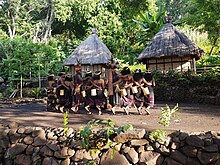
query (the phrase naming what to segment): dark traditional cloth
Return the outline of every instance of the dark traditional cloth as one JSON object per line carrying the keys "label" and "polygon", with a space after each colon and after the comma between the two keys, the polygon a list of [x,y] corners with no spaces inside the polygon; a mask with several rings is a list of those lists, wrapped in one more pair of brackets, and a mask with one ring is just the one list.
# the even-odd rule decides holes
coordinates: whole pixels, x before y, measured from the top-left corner
{"label": "dark traditional cloth", "polygon": [[[59,107],[64,106],[64,108],[68,108],[69,110],[72,106],[72,100],[71,89],[68,89],[62,85],[58,86],[58,87],[56,91],[57,98],[58,100],[58,105],[61,106]],[[63,90],[63,95],[61,95],[61,94]]]}
{"label": "dark traditional cloth", "polygon": [[56,110],[55,109],[57,103],[56,101],[57,99],[56,95],[56,91],[57,83],[52,79],[50,78],[52,77],[48,77],[49,83],[48,81],[47,94],[47,109],[48,111],[52,110]]}
{"label": "dark traditional cloth", "polygon": [[101,89],[99,89],[95,87],[97,94],[96,96],[92,96],[92,98],[94,101],[95,106],[97,106],[104,107],[106,103],[106,101],[107,101],[105,96],[104,93],[104,89],[102,88],[102,84],[101,83],[97,83],[95,82],[93,83],[99,87],[101,87]]}
{"label": "dark traditional cloth", "polygon": [[92,77],[88,77],[84,80],[83,85],[83,87],[82,87],[84,91],[85,89],[86,95],[84,99],[84,102],[85,106],[94,106],[95,104],[93,99],[91,95],[91,88],[90,88],[92,85],[91,80],[92,82]]}
{"label": "dark traditional cloth", "polygon": [[[113,108],[115,106],[116,102],[116,86],[113,86],[113,95],[110,95],[109,98],[109,102],[112,106]],[[112,73],[112,83],[114,83],[118,81],[119,79],[119,77],[115,70],[113,70]]]}
{"label": "dark traditional cloth", "polygon": [[[148,106],[153,107],[154,105],[154,92],[152,86],[148,86],[148,87],[150,94],[146,96],[144,96],[144,104],[147,108]],[[153,80],[154,82],[153,77],[151,73],[145,73],[144,77],[146,81],[152,84],[153,86]]]}
{"label": "dark traditional cloth", "polygon": [[[134,102],[133,96],[131,90],[131,88],[126,88],[127,95],[125,96],[121,95],[121,92],[120,95],[120,99],[122,104],[121,107],[133,106],[131,105],[135,103]],[[132,81],[133,80],[123,80],[122,83],[122,87],[120,88],[121,90],[124,89],[126,84],[130,84]]]}
{"label": "dark traditional cloth", "polygon": [[[141,107],[139,108],[143,107],[144,103],[144,95],[141,87],[137,87],[138,92],[137,93],[133,93],[134,97],[134,103],[137,108]],[[133,78],[134,82],[136,82],[141,85],[143,77],[143,73],[141,72],[136,72],[138,73],[134,73]],[[135,83],[134,84],[135,86]]]}

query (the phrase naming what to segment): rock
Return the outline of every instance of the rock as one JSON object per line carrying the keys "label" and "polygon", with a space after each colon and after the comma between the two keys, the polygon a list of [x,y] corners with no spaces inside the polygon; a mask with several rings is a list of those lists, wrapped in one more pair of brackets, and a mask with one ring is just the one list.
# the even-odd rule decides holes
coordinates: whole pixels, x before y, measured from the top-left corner
{"label": "rock", "polygon": [[187,133],[183,132],[181,132],[179,136],[179,139],[182,141],[186,139],[189,135]]}
{"label": "rock", "polygon": [[176,150],[176,152],[175,150],[172,154],[171,152],[170,158],[171,158],[180,163],[185,165],[187,161],[187,157],[183,154],[180,152]]}
{"label": "rock", "polygon": [[50,142],[46,144],[48,148],[49,147],[51,150],[55,151],[59,150],[58,149],[57,143],[55,141],[51,141],[53,142]]}
{"label": "rock", "polygon": [[187,165],[201,165],[201,164],[198,159],[194,158],[189,158],[188,156],[187,161]]}
{"label": "rock", "polygon": [[145,152],[145,147],[144,146],[140,146],[137,150],[138,154],[139,153]]}
{"label": "rock", "polygon": [[13,135],[8,138],[10,138],[10,142],[13,144],[19,143],[18,142],[20,139],[20,135],[16,133],[16,134]]}
{"label": "rock", "polygon": [[16,145],[10,148],[8,148],[5,154],[5,158],[8,158],[12,155],[17,155],[23,152],[27,147],[27,145],[23,144],[16,144]]}
{"label": "rock", "polygon": [[9,147],[10,143],[9,141],[5,139],[6,140],[0,140],[0,148],[1,148],[5,149]]}
{"label": "rock", "polygon": [[25,144],[27,144],[28,145],[33,143],[34,139],[30,136],[26,136],[23,140]]}
{"label": "rock", "polygon": [[155,149],[150,145],[146,145],[145,148],[146,151],[153,151]]}
{"label": "rock", "polygon": [[86,152],[86,150],[84,149],[80,149],[82,150],[77,150],[75,154],[72,158],[72,160],[77,162],[78,161],[82,161],[84,157],[84,152]]}
{"label": "rock", "polygon": [[68,156],[71,157],[75,154],[75,150],[68,148],[68,152],[67,150],[68,154]]}
{"label": "rock", "polygon": [[31,134],[32,133],[34,129],[31,127],[27,127],[24,133],[27,134]]}
{"label": "rock", "polygon": [[186,143],[189,145],[197,147],[202,147],[200,148],[204,147],[204,141],[197,136],[195,135],[191,135],[186,138]]}
{"label": "rock", "polygon": [[41,146],[45,145],[47,141],[45,136],[45,132],[39,131],[41,132],[38,136],[34,138],[34,141],[33,146]]}
{"label": "rock", "polygon": [[114,146],[114,148],[115,150],[120,151],[122,144],[123,143],[120,143]]}
{"label": "rock", "polygon": [[49,156],[53,156],[53,153],[47,146],[43,146],[40,150],[41,155],[43,155],[45,157]]}
{"label": "rock", "polygon": [[58,141],[61,142],[65,142],[67,139],[68,138],[64,136],[60,136],[59,138],[58,136]]}
{"label": "rock", "polygon": [[25,128],[24,127],[20,127],[19,129],[18,127],[17,133],[22,134],[25,132]]}
{"label": "rock", "polygon": [[164,144],[167,148],[171,142],[171,137],[168,136],[164,143]]}
{"label": "rock", "polygon": [[73,148],[78,149],[82,149],[82,143],[78,140],[72,140],[71,143],[70,147]]}
{"label": "rock", "polygon": [[108,150],[108,151],[102,154],[100,162],[100,165],[129,165],[129,163],[127,159],[126,159],[124,155],[119,154],[119,152],[118,151],[114,151],[111,149]]}
{"label": "rock", "polygon": [[220,165],[220,159],[219,159],[213,164],[216,165]]}
{"label": "rock", "polygon": [[131,146],[142,146],[150,143],[149,142],[149,141],[145,139],[139,139],[137,140],[131,140],[130,143]]}
{"label": "rock", "polygon": [[45,137],[45,132],[42,128],[38,127],[36,127],[34,131],[33,129],[32,136],[35,137],[44,135]]}
{"label": "rock", "polygon": [[28,145],[27,149],[26,150],[26,154],[28,155],[32,155],[34,152],[34,147],[32,145]]}
{"label": "rock", "polygon": [[122,133],[118,135],[114,138],[114,141],[120,143],[124,143],[130,140],[135,139],[139,139],[139,138],[138,134],[134,133]]}
{"label": "rock", "polygon": [[38,155],[32,155],[32,159],[33,165],[38,165],[40,161],[41,164],[42,160],[41,157]]}
{"label": "rock", "polygon": [[128,159],[129,160],[134,164],[135,164],[139,161],[138,157],[138,153],[136,152],[134,148],[131,148],[126,155],[126,156]]}
{"label": "rock", "polygon": [[58,158],[67,158],[68,156],[68,147],[63,147],[60,151],[56,151],[54,154],[55,157]]}
{"label": "rock", "polygon": [[160,148],[159,149],[159,150],[162,155],[167,155],[165,156],[170,155],[170,149],[163,145],[162,144]]}
{"label": "rock", "polygon": [[216,161],[216,160],[220,159],[220,154],[218,153],[209,153],[198,151],[198,155],[197,156],[201,163],[205,165],[208,164],[209,164]]}
{"label": "rock", "polygon": [[184,165],[170,158],[167,158],[166,161],[166,165]]}
{"label": "rock", "polygon": [[17,128],[13,128],[8,131],[8,136],[12,136],[16,134],[17,134]]}
{"label": "rock", "polygon": [[23,154],[21,155],[17,155],[14,162],[17,164],[22,165],[32,165],[31,157]]}
{"label": "rock", "polygon": [[163,160],[163,158],[159,153],[150,151],[144,151],[146,152],[142,152],[140,155],[139,160],[139,164],[144,165],[151,165],[162,164]]}
{"label": "rock", "polygon": [[43,159],[42,165],[59,165],[59,162],[52,157],[47,157]]}
{"label": "rock", "polygon": [[3,138],[7,137],[8,133],[9,133],[10,129],[6,128],[5,129],[1,129],[0,134],[0,136],[1,134],[0,139],[5,139]]}
{"label": "rock", "polygon": [[147,130],[143,129],[139,131],[137,131],[137,133],[139,137],[139,139],[141,139],[145,136],[146,132],[146,131]]}
{"label": "rock", "polygon": [[218,145],[216,144],[212,144],[214,145],[206,146],[204,149],[204,151],[209,152],[218,152]]}
{"label": "rock", "polygon": [[195,147],[191,146],[183,146],[181,149],[182,152],[189,157],[196,157],[197,155],[197,151],[198,151]]}
{"label": "rock", "polygon": [[47,133],[47,139],[50,140],[57,140],[57,136],[52,132],[48,132],[50,133]]}
{"label": "rock", "polygon": [[172,142],[171,145],[171,149],[175,150],[179,149],[180,145],[180,143],[178,143]]}
{"label": "rock", "polygon": [[8,125],[8,126],[10,129],[13,128],[18,128],[18,123],[13,121],[14,122],[10,122]]}
{"label": "rock", "polygon": [[121,148],[121,152],[124,153],[124,154],[129,152],[130,148],[131,147],[129,147],[124,144],[123,144]]}
{"label": "rock", "polygon": [[214,144],[217,144],[219,147],[220,149],[220,137],[219,139],[215,138],[213,140]]}
{"label": "rock", "polygon": [[68,130],[66,132],[66,136],[69,137],[70,135],[74,133],[74,129],[72,128],[68,128]]}
{"label": "rock", "polygon": [[66,158],[66,159],[62,161],[61,165],[70,165],[70,158]]}

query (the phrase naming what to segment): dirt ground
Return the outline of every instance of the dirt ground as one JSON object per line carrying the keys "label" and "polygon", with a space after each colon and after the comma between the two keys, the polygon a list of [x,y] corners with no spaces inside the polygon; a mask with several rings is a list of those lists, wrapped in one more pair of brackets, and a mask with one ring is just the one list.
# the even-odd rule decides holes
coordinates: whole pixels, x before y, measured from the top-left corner
{"label": "dirt ground", "polygon": [[[103,115],[99,116],[97,111],[93,109],[93,115],[88,115],[83,108],[77,114],[73,113],[69,113],[68,127],[76,129],[86,125],[90,120],[95,119],[111,119],[115,121],[116,127],[121,126],[127,124],[132,124],[134,128],[141,129],[143,128],[147,130],[160,129],[165,129],[158,123],[161,112],[161,107],[166,107],[166,103],[163,102],[157,102],[154,108],[150,109],[151,114],[149,115],[144,114],[139,116],[135,109],[130,109],[131,115],[126,115],[118,106],[116,109],[116,115],[112,115],[111,111],[103,111]],[[220,132],[220,105],[190,104],[178,103],[181,110],[177,115],[177,117],[172,120],[170,125],[167,129],[168,131],[181,130],[187,132],[215,131]],[[63,114],[58,112],[49,112],[45,111],[47,105],[43,103],[29,103],[27,104],[0,104],[0,123],[5,125],[13,121],[19,123],[19,125],[28,126],[53,127],[63,127]],[[177,104],[175,103],[167,103],[171,108]]]}

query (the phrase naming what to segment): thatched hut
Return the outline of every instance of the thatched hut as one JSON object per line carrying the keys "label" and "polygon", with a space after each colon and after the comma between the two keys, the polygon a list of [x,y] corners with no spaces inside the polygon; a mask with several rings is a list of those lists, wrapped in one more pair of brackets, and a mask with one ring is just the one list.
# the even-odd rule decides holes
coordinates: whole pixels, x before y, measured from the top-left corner
{"label": "thatched hut", "polygon": [[146,64],[146,69],[154,70],[158,70],[164,72],[171,70],[180,71],[186,71],[191,70],[196,71],[195,60],[200,58],[199,57],[205,52],[194,43],[185,35],[177,30],[170,22],[169,22],[164,25],[164,26],[152,39],[148,45],[139,56],[138,60]]}
{"label": "thatched hut", "polygon": [[69,57],[65,59],[64,64],[64,66],[70,66],[73,75],[75,72],[75,67],[78,67],[76,66],[81,65],[82,74],[83,72],[87,70],[95,71],[99,70],[100,71],[104,71],[104,67],[111,61],[112,55],[112,54],[105,44],[99,39],[96,33],[96,31],[94,28],[91,36],[90,36],[85,40],[73,51]]}
{"label": "thatched hut", "polygon": [[97,71],[101,71],[102,72],[102,76],[106,79],[108,79],[108,91],[109,95],[113,95],[112,78],[112,73],[111,69],[112,67],[116,62],[115,63],[113,56],[112,58],[112,54],[105,44],[99,39],[96,33],[96,29],[93,29],[92,34],[91,36],[90,36],[78,46],[64,62],[64,66],[70,66],[72,74],[73,76],[75,73],[75,68],[79,66],[80,65],[82,73],[82,76],[85,72],[85,71],[89,70],[93,72]]}

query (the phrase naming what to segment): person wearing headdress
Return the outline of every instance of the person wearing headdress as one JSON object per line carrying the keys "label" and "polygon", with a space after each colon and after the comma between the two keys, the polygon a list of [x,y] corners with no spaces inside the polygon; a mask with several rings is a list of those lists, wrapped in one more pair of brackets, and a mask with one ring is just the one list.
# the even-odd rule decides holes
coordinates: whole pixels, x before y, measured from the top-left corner
{"label": "person wearing headdress", "polygon": [[92,114],[90,110],[92,109],[90,108],[94,106],[94,101],[91,96],[91,90],[93,86],[92,82],[93,80],[92,75],[92,71],[88,71],[90,70],[86,71],[85,78],[84,76],[82,88],[83,89],[82,91],[84,94],[83,93],[84,97],[83,95],[84,99],[84,104],[85,108],[88,113],[88,114]]}
{"label": "person wearing headdress", "polygon": [[[134,84],[132,88],[132,90],[134,97],[134,101],[135,107],[136,107],[139,114],[142,114],[141,109],[142,109],[144,104],[144,100],[145,92],[143,91],[147,90],[143,87],[145,86],[149,86],[151,84],[147,82],[144,78],[144,76],[141,70],[142,69],[136,69],[134,74],[133,76]],[[145,111],[146,111],[148,115],[149,113],[149,112],[146,108]]]}
{"label": "person wearing headdress", "polygon": [[65,80],[63,74],[60,74],[61,78],[61,82],[59,86],[57,88],[56,92],[58,103],[58,107],[57,105],[58,111],[59,109],[62,113],[65,110],[69,111],[72,105],[72,93],[74,86],[73,88],[72,80],[72,76],[70,75],[65,76]]}
{"label": "person wearing headdress", "polygon": [[113,83],[113,85],[120,89],[121,93],[120,91],[120,97],[122,104],[121,106],[124,110],[127,115],[129,114],[129,113],[128,109],[134,104],[133,96],[131,95],[131,91],[130,91],[133,84],[133,76],[132,76],[129,68],[128,67],[124,67],[121,72],[122,76],[120,76],[119,80]]}
{"label": "person wearing headdress", "polygon": [[52,74],[47,77],[48,82],[47,93],[47,109],[48,111],[53,110],[55,110],[56,104],[56,90],[57,84],[54,74]]}
{"label": "person wearing headdress", "polygon": [[101,115],[102,114],[102,110],[106,104],[106,96],[104,95],[105,83],[103,79],[101,77],[101,71],[97,71],[94,73],[93,80],[94,81],[91,81],[93,85],[91,93],[93,99],[95,104],[95,107],[98,109],[99,113],[97,114]]}
{"label": "person wearing headdress", "polygon": [[154,106],[154,95],[153,86],[155,86],[155,81],[151,72],[149,69],[147,69],[144,75],[144,79],[148,82],[149,86],[148,84],[149,94],[149,95],[145,97],[144,105],[147,107],[147,111],[148,110],[152,107]]}
{"label": "person wearing headdress", "polygon": [[74,108],[71,109],[74,110],[76,113],[79,109],[80,103],[81,103],[83,99],[81,93],[81,87],[83,83],[83,81],[81,72],[81,68],[82,67],[78,66],[74,69],[76,70],[76,74],[74,76]]}
{"label": "person wearing headdress", "polygon": [[[112,71],[112,82],[113,88],[113,92],[110,96],[109,94],[109,101],[108,99],[109,103],[108,101],[109,104],[107,104],[107,108],[110,109],[111,109],[111,110],[114,116],[115,114],[115,109],[116,101],[118,93],[117,93],[119,90],[118,86],[115,84],[114,86],[113,84],[119,80],[119,76],[115,69],[110,70]],[[108,86],[108,79],[106,82],[106,86]]]}

